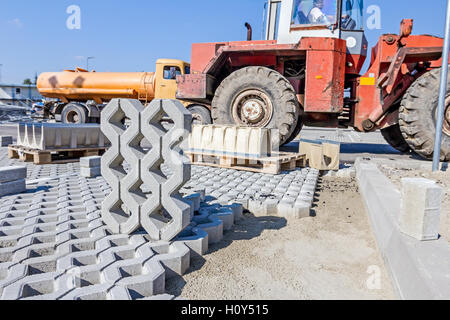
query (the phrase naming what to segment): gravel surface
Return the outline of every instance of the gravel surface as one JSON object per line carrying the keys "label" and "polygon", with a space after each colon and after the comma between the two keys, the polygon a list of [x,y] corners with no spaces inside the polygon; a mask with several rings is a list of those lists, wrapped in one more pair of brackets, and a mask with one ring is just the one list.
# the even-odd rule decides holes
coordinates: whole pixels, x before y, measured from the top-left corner
{"label": "gravel surface", "polygon": [[401,178],[424,178],[436,181],[438,184],[444,188],[444,198],[442,206],[441,217],[440,233],[442,237],[446,239],[450,243],[450,170],[436,172],[434,173],[429,170],[414,170],[393,168],[386,165],[381,165],[380,169],[394,184],[401,191]]}
{"label": "gravel surface", "polygon": [[[230,231],[226,233],[224,239],[220,244],[210,247],[210,252],[204,257],[192,258],[190,271],[182,278],[170,281],[166,285],[168,293],[188,299],[200,300],[209,299],[379,299],[396,299],[382,259],[377,248],[355,179],[323,178],[320,184],[314,208],[315,217],[289,221],[276,217],[256,217],[250,213]],[[366,283],[370,275],[367,270],[372,266],[379,268],[381,277],[381,288],[377,290],[369,290]]]}

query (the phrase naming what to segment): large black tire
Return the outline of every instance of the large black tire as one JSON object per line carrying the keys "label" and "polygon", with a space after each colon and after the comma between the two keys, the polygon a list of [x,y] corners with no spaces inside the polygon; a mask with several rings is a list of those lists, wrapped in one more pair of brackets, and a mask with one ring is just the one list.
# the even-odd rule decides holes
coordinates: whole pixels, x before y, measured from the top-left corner
{"label": "large black tire", "polygon": [[411,151],[410,147],[405,140],[400,129],[400,126],[397,124],[390,127],[381,130],[381,132],[385,140],[394,148],[399,151],[403,153],[406,153]]}
{"label": "large black tire", "polygon": [[192,113],[193,117],[193,124],[199,124],[208,125],[212,124],[212,118],[210,110],[207,107],[199,105],[188,106],[188,110]]}
{"label": "large black tire", "polygon": [[[214,124],[233,124],[243,126],[271,128],[272,129],[279,129],[280,137],[274,137],[272,142],[276,145],[282,145],[293,139],[296,129],[301,128],[298,124],[301,112],[300,106],[293,87],[287,79],[279,73],[271,69],[264,67],[247,67],[234,72],[223,81],[216,91],[212,104],[212,116]],[[255,102],[260,106],[265,106],[257,109],[257,113],[252,113],[254,108],[249,112],[246,106]]]}
{"label": "large black tire", "polygon": [[83,124],[91,122],[88,115],[88,111],[82,105],[74,103],[69,103],[69,104],[65,106],[61,114],[61,121],[66,124]]}
{"label": "large black tire", "polygon": [[[432,159],[434,151],[439,90],[440,76],[441,69],[435,69],[428,72],[415,81],[407,91],[402,100],[399,115],[399,123],[402,134],[409,146],[419,155],[427,159]],[[450,119],[447,118],[444,125],[444,132],[442,137],[441,158],[442,161],[450,161],[450,136],[449,123]],[[447,98],[447,117],[449,116],[450,94]],[[450,77],[446,87],[450,90]]]}

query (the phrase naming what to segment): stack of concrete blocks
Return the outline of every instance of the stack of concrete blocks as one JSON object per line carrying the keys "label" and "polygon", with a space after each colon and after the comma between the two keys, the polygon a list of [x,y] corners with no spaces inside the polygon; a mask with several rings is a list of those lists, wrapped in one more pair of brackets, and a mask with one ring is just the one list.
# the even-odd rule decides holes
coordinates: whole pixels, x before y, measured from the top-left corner
{"label": "stack of concrete blocks", "polygon": [[96,124],[71,125],[69,124],[35,123],[20,123],[18,126],[17,145],[27,148],[41,150],[64,149],[91,148],[102,148],[106,146],[104,137],[100,129],[100,125]]}
{"label": "stack of concrete blocks", "polygon": [[254,128],[218,125],[193,125],[192,132],[189,138],[189,152],[219,155],[253,157],[257,158],[270,156],[272,150],[271,137],[272,131],[264,128]]}
{"label": "stack of concrete blocks", "polygon": [[0,136],[0,147],[7,147],[12,144],[13,144],[13,140],[12,136]]}
{"label": "stack of concrete blocks", "polygon": [[306,155],[306,159],[310,167],[323,171],[327,171],[331,170],[335,171],[339,170],[340,166],[340,143],[335,141],[323,140],[311,140],[301,139],[299,146],[299,153]]}
{"label": "stack of concrete blocks", "polygon": [[402,195],[400,221],[400,231],[405,234],[421,241],[434,240],[439,239],[440,215],[443,196],[443,188],[437,185],[435,181],[421,178],[402,178]]}
{"label": "stack of concrete blocks", "polygon": [[94,178],[100,175],[101,175],[101,157],[99,156],[92,156],[90,157],[85,157],[80,159],[80,173],[82,177],[89,178]]}
{"label": "stack of concrete blocks", "polygon": [[[190,179],[191,169],[189,160],[182,152],[178,145],[191,133],[191,126],[192,116],[180,102],[173,100],[155,100],[145,108],[138,100],[114,99],[102,111],[101,130],[113,146],[102,157],[102,175],[112,188],[112,192],[104,201],[102,207],[102,215],[104,220],[114,233],[130,234],[142,227],[154,241],[163,240],[170,241],[189,225],[191,221],[192,211],[191,206],[184,201],[179,193],[180,188]],[[164,117],[172,119],[174,124],[168,132],[161,124]],[[165,176],[160,169],[163,163],[171,169],[173,174],[169,177]],[[144,138],[150,143],[151,148],[147,153],[141,146]],[[124,161],[129,165],[130,171],[126,174],[123,168]],[[128,128],[123,124],[125,118],[130,119]],[[141,187],[145,184],[149,190],[144,193]]]}
{"label": "stack of concrete blocks", "polygon": [[12,194],[18,194],[22,193],[26,191],[26,186],[27,168],[23,166],[12,166],[10,167],[6,167],[0,168],[0,197]]}

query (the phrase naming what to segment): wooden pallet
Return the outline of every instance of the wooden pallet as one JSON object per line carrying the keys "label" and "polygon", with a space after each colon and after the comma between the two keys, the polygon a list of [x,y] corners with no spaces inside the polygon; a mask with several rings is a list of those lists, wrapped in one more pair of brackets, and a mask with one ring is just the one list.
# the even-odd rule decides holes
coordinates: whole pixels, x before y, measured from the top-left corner
{"label": "wooden pallet", "polygon": [[270,174],[278,174],[282,171],[294,170],[296,168],[305,166],[306,157],[304,154],[292,153],[274,153],[269,157],[263,157],[259,158],[253,157],[236,156],[226,155],[219,155],[211,153],[195,152],[186,151],[186,155],[190,158],[191,163],[194,165],[207,166],[231,169]]}
{"label": "wooden pallet", "polygon": [[102,155],[106,151],[106,147],[98,148],[87,148],[65,149],[37,150],[15,145],[10,145],[8,148],[8,157],[11,159],[19,159],[25,162],[33,162],[37,165],[52,164],[60,164],[65,163],[78,162],[81,157],[85,157]]}

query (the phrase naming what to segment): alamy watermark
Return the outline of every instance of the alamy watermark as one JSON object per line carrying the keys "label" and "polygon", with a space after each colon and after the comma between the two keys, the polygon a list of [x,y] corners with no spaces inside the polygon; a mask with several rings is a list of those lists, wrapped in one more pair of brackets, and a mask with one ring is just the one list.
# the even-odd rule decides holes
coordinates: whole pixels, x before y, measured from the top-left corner
{"label": "alamy watermark", "polygon": [[370,5],[367,9],[367,15],[368,13],[367,22],[367,29],[370,30],[375,30],[373,29],[380,30],[381,28],[381,8],[377,5]]}
{"label": "alamy watermark", "polygon": [[70,30],[80,30],[81,28],[81,8],[77,5],[69,5],[71,6],[67,7],[66,13],[70,15],[69,16],[66,21],[66,27]]}
{"label": "alamy watermark", "polygon": [[370,275],[366,282],[366,285],[369,290],[381,290],[381,270],[379,266],[373,265],[367,269],[367,273]]}
{"label": "alamy watermark", "polygon": [[[366,25],[368,30],[375,30],[373,29],[379,30],[382,28],[381,23],[381,8],[377,5],[369,5],[366,10],[367,16]],[[81,30],[81,10],[80,6],[76,5],[71,5],[67,7],[66,12],[69,15],[66,21],[66,27],[70,30]]]}

